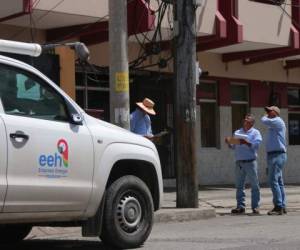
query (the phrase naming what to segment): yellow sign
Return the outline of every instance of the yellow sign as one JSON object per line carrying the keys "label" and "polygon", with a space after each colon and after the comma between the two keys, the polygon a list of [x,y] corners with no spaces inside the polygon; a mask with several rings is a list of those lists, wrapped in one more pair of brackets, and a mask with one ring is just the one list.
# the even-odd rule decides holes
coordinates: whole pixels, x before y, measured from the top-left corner
{"label": "yellow sign", "polygon": [[115,91],[118,92],[125,92],[129,91],[129,76],[128,72],[117,72],[115,76]]}

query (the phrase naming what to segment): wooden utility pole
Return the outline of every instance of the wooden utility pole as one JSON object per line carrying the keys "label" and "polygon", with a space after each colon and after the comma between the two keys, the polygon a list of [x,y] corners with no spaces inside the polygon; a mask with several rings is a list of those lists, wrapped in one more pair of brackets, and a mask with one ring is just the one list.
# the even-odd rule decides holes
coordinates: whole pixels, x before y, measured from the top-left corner
{"label": "wooden utility pole", "polygon": [[175,59],[174,63],[175,85],[175,106],[174,111],[175,133],[175,158],[177,181],[177,208],[198,208],[198,177],[196,161],[196,135],[195,131],[196,113],[196,69],[196,42],[195,17],[196,8],[193,0],[176,0],[174,3],[174,26],[176,38],[175,39]]}
{"label": "wooden utility pole", "polygon": [[115,124],[121,127],[126,129],[130,129],[129,110],[129,78],[128,65],[127,22],[127,0],[109,0],[109,43],[110,65],[110,121]]}

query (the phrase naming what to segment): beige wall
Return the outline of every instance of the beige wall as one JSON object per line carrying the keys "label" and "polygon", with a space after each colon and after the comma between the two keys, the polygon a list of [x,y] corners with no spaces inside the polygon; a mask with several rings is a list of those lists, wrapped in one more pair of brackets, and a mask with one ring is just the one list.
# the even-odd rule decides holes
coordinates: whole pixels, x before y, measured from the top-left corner
{"label": "beige wall", "polygon": [[[32,40],[31,33],[29,28],[19,27],[9,25],[1,24],[0,25],[0,38],[3,39],[13,40],[27,42],[32,42]],[[34,33],[34,42],[40,43],[44,43],[45,41],[45,32],[42,30],[36,30],[35,28]]]}
{"label": "beige wall", "polygon": [[215,33],[215,16],[217,9],[217,0],[203,0],[203,5],[197,8],[196,16],[197,28],[197,32],[201,34],[202,35],[210,35]]}
{"label": "beige wall", "polygon": [[90,62],[93,64],[100,66],[108,66],[109,64],[109,45],[106,41],[106,43],[96,44],[97,45],[88,46],[88,48],[90,52]]}
{"label": "beige wall", "polygon": [[[90,51],[91,55],[90,62],[96,65],[101,66],[108,66],[109,64],[109,44],[107,41],[106,43],[96,44],[98,45],[93,45],[88,47]],[[140,47],[137,43],[132,42],[128,42],[128,54],[129,62],[131,62],[136,59],[139,55]],[[159,55],[155,55],[149,56],[147,60],[139,66],[143,66],[153,64],[159,61],[159,57],[167,58],[170,57],[170,51],[163,51]],[[160,70],[162,72],[172,72],[173,70],[173,60],[169,60],[167,67],[163,69],[159,69],[156,65],[156,67],[150,67],[146,69],[148,70],[156,71]]]}
{"label": "beige wall", "polygon": [[[208,71],[210,76],[243,79],[259,80],[292,83],[300,83],[300,68],[296,68],[288,70],[283,69],[283,60],[276,60],[263,62],[250,65],[245,65],[240,61],[235,61],[227,63],[223,63],[220,54],[205,52],[196,54],[203,71]],[[89,47],[91,54],[91,62],[97,65],[105,66],[109,65],[109,56],[108,43],[102,43],[104,44],[95,45]],[[131,61],[138,57],[138,54],[140,47],[137,43],[129,43],[128,54],[129,52],[129,61]],[[147,70],[166,72],[173,72],[173,60],[170,60],[167,67],[159,70],[157,66],[147,68]],[[152,64],[158,62],[159,56],[152,55],[154,56],[149,56],[148,60],[140,66]],[[161,57],[166,58],[170,57],[170,51],[163,51],[160,55]]]}
{"label": "beige wall", "polygon": [[239,19],[243,25],[244,29],[244,40],[248,41],[286,46],[289,44],[290,35],[291,19],[288,15],[291,15],[291,0],[287,0],[287,5],[285,6],[285,10],[287,14],[278,6],[268,4],[264,4],[252,1],[244,0],[238,0],[238,15]]}
{"label": "beige wall", "polygon": [[44,10],[49,11],[47,10],[52,10],[53,6],[57,5],[55,8],[55,12],[59,12],[64,13],[80,15],[85,16],[89,16],[102,17],[108,14],[108,0],[83,0],[85,1],[79,0],[65,0],[61,3],[60,4],[60,0],[40,0],[35,9]]}
{"label": "beige wall", "polygon": [[[225,144],[223,139],[226,136],[231,135],[231,107],[221,107],[219,110],[219,116],[221,121],[219,129],[220,133],[220,148],[203,148],[199,143],[197,148],[197,159],[198,169],[199,183],[200,185],[223,184],[234,184],[234,159],[233,154],[226,144]],[[201,140],[201,111],[198,105],[197,112],[197,131],[196,135],[200,144]]]}
{"label": "beige wall", "polygon": [[[107,42],[99,44],[88,46],[91,55],[90,62],[92,63],[101,66],[108,66],[110,61],[109,58],[109,43]],[[139,53],[140,47],[137,43],[133,42],[129,42],[128,45],[128,52],[129,62],[137,58]]]}
{"label": "beige wall", "polygon": [[260,63],[249,65],[245,65],[240,61],[236,61],[228,63],[223,63],[221,59],[221,55],[217,54],[209,53],[199,53],[200,66],[204,71],[208,71],[210,76],[226,77],[244,79],[262,80],[269,81],[281,82],[296,83],[300,83],[300,68],[297,68],[289,70],[285,70],[283,67],[283,62],[280,60],[276,60]]}
{"label": "beige wall", "polygon": [[[251,48],[254,49],[264,48],[283,46],[288,46],[290,42],[290,29],[292,24],[290,16],[291,14],[291,0],[287,0],[286,5],[283,5],[284,11],[278,6],[268,4],[264,4],[247,0],[239,0],[238,3],[237,13],[239,21],[243,24],[243,37],[245,42],[252,42],[261,44],[256,46]],[[215,16],[217,9],[217,4],[218,0],[203,0],[202,6],[198,7],[196,12],[197,30],[198,34],[202,36],[215,34]],[[167,14],[162,23],[162,28],[169,28],[169,24]],[[157,9],[157,2],[153,1],[152,5],[153,9]],[[170,15],[172,20],[172,7],[169,8]],[[246,49],[250,49],[251,47],[245,47]]]}
{"label": "beige wall", "polygon": [[[203,4],[197,8],[196,15],[196,29],[199,36],[211,35],[215,34],[215,16],[217,9],[217,0],[203,0]],[[163,40],[171,40],[174,36],[173,30],[170,30],[170,25],[173,26],[173,6],[169,4],[165,15],[163,18],[161,26],[162,28],[162,34]],[[159,5],[157,1],[151,1],[150,6],[152,10],[157,10]],[[153,37],[153,32],[150,31],[146,34],[150,37]],[[156,26],[158,18],[156,18],[155,22]],[[143,40],[143,36],[140,36],[140,39]]]}
{"label": "beige wall", "polygon": [[[217,9],[217,1],[219,0],[203,0],[203,4],[197,8],[196,15],[197,33],[203,35],[211,35],[215,33],[215,16]],[[170,28],[169,19],[173,20],[173,9],[172,5],[169,5],[165,15],[162,22],[162,27],[165,28]],[[151,7],[154,11],[155,10],[159,7],[156,1],[151,1]],[[171,38],[171,31],[170,33],[169,32]]]}
{"label": "beige wall", "polygon": [[[197,136],[198,144],[197,159],[199,178],[199,185],[234,184],[235,179],[234,176],[235,159],[233,150],[229,149],[223,140],[225,136],[231,135],[231,107],[220,106],[220,120],[223,121],[219,125],[221,142],[220,148],[203,148],[199,145],[201,138],[200,113],[201,111],[198,106],[197,113],[198,120],[197,125]],[[255,126],[261,133],[263,137],[263,141],[259,149],[258,156],[258,169],[259,179],[261,183],[267,183],[268,181],[266,173],[267,163],[266,165],[265,137],[268,129],[259,121],[264,112],[262,108],[251,108],[251,113],[253,113],[256,118]],[[300,146],[288,146],[288,160],[284,170],[284,179],[286,183],[293,184],[300,184],[300,170],[299,165],[300,157],[299,152]],[[287,109],[281,109],[281,115],[287,126],[288,118],[288,113]]]}

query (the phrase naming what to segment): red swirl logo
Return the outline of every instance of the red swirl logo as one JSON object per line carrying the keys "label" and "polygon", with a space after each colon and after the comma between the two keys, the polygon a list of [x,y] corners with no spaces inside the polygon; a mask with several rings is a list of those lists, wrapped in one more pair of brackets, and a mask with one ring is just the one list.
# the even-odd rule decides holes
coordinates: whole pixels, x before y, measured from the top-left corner
{"label": "red swirl logo", "polygon": [[58,151],[62,156],[63,161],[63,165],[66,167],[68,167],[68,144],[65,139],[60,139],[57,144]]}

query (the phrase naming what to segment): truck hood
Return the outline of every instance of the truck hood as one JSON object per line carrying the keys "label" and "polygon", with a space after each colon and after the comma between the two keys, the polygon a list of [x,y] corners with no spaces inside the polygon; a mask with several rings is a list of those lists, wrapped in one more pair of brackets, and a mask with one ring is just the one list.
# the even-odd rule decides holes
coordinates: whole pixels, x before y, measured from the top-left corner
{"label": "truck hood", "polygon": [[105,144],[116,143],[126,143],[135,144],[149,148],[150,148],[155,151],[156,151],[156,147],[155,146],[150,140],[145,138],[145,137],[135,134],[127,130],[112,124],[95,118],[85,113],[84,114],[84,118],[88,127],[90,130],[93,136],[98,138],[102,140]]}

